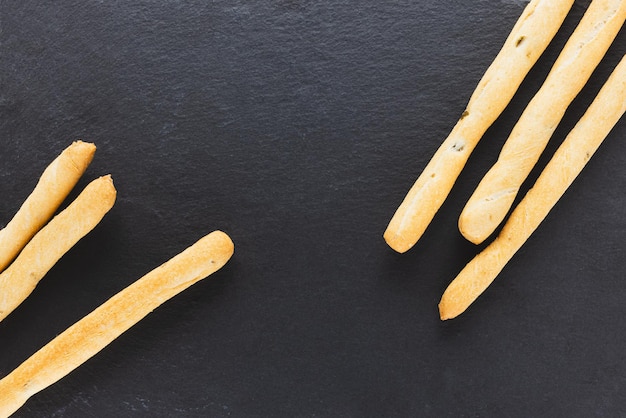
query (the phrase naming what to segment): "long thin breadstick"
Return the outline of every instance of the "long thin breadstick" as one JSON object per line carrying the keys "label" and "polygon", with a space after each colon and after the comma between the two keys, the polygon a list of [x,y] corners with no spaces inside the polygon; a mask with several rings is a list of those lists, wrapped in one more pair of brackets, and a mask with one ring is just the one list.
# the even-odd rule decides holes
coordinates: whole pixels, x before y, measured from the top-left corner
{"label": "long thin breadstick", "polygon": [[92,160],[96,149],[95,144],[79,141],[75,141],[58,156],[44,171],[34,189],[24,202],[18,211],[4,229],[0,230],[0,271],[4,270],[33,236],[52,216],[73,188]]}
{"label": "long thin breadstick", "polygon": [[459,121],[434,155],[414,184],[393,216],[384,234],[384,238],[389,246],[398,252],[403,253],[412,247],[420,238],[448,195],[473,150],[485,132],[504,110],[528,73],[555,35],[573,4],[573,0],[532,0],[526,7],[494,60],[482,77]]}
{"label": "long thin breadstick", "polygon": [[164,302],[198,281],[218,270],[229,260],[233,253],[234,246],[229,236],[220,231],[215,231],[197,241],[196,243],[117,294],[59,335],[24,362],[12,372],[0,381],[0,417],[7,417],[23,405],[31,396],[58,381],[90,358]]}
{"label": "long thin breadstick", "polygon": [[453,318],[465,311],[470,304],[489,286],[511,258],[539,225],[581,171],[607,135],[626,110],[626,55],[618,65],[586,112],[561,145],[538,178],[535,184],[514,210],[497,238],[469,263],[452,282],[444,293],[439,306],[441,320]]}
{"label": "long thin breadstick", "polygon": [[116,197],[116,191],[110,176],[103,176],[91,182],[70,205],[57,215],[32,238],[11,265],[0,274],[0,322],[16,308],[34,289],[38,283],[60,258],[83,237],[96,226],[113,205]]}
{"label": "long thin breadstick", "polygon": [[593,0],[580,22],[561,52],[544,83],[528,105],[510,134],[495,164],[486,174],[467,203],[459,219],[459,230],[470,241],[477,244],[489,237],[505,217],[514,201],[520,187],[536,163],[571,102],[578,95],[616,37],[626,18],[626,0]]}

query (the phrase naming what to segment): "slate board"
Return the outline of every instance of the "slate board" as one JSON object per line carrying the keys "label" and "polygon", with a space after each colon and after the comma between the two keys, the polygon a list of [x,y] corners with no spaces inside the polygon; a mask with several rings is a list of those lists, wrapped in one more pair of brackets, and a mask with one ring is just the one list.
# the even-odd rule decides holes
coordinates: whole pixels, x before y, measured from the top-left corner
{"label": "slate board", "polygon": [[[224,269],[171,300],[73,373],[32,398],[15,417],[440,417],[617,416],[626,412],[625,249],[626,121],[621,121],[550,215],[487,291],[462,317],[441,323],[436,306],[448,283],[481,248],[465,241],[457,231],[457,217],[469,195],[495,159],[513,125],[538,87],[590,1],[576,1],[563,27],[504,112],[477,147],[449,197],[418,245],[402,256],[387,247],[381,236],[397,205],[463,111],[470,95],[527,2],[517,0],[333,1],[272,0],[268,1],[36,1],[0,2],[0,223],[6,224],[30,192],[43,168],[74,139],[96,143],[97,155],[70,199],[94,177],[111,172],[118,190],[117,204],[98,227],[61,259],[17,310],[0,324],[0,375],[4,375],[59,333],[121,289],[214,229],[226,230],[236,244],[235,256]],[[623,30],[594,74],[566,114],[546,152],[548,157],[576,122],[626,50]]]}

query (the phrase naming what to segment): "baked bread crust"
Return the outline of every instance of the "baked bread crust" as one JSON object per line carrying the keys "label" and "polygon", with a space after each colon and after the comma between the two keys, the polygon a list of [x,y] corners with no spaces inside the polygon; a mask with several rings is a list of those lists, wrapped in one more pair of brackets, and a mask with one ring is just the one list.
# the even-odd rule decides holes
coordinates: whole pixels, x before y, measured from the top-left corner
{"label": "baked bread crust", "polygon": [[0,274],[0,322],[29,296],[39,282],[64,254],[97,225],[114,204],[116,197],[116,192],[111,176],[107,175],[94,180],[90,182],[71,204],[57,215],[38,232],[34,236],[26,245],[12,264]]}
{"label": "baked bread crust", "polygon": [[392,218],[383,236],[388,245],[397,252],[403,253],[412,247],[420,238],[448,195],[473,150],[486,131],[502,112],[512,98],[526,76],[555,35],[573,4],[573,0],[532,0],[526,7],[493,62],[487,69],[470,99],[466,109],[452,131],[439,148],[409,191]]}
{"label": "baked bread crust", "polygon": [[542,86],[530,102],[513,129],[502,150],[497,161],[485,175],[468,201],[459,218],[459,230],[465,238],[474,243],[479,244],[492,234],[508,213],[522,184],[538,160],[570,104],[582,89],[606,53],[626,19],[626,0],[593,0],[577,27],[570,37],[556,61]]}
{"label": "baked bread crust", "polygon": [[75,141],[60,154],[44,171],[34,189],[8,224],[0,232],[0,271],[5,269],[34,235],[53,215],[81,177],[93,159],[96,149],[94,144],[81,141]]}
{"label": "baked bread crust", "polygon": [[439,304],[440,316],[442,320],[453,318],[464,312],[477,297],[490,285],[506,264],[540,224],[584,167],[614,126],[626,111],[626,56],[624,56],[585,113],[555,153],[542,172],[534,185],[513,211],[497,238],[472,260],[465,267],[446,289]]}
{"label": "baked bread crust", "polygon": [[147,274],[114,296],[52,340],[0,381],[0,417],[7,417],[17,410],[33,395],[61,379],[97,353],[164,302],[224,266],[234,252],[234,245],[228,235],[220,231],[215,231],[202,238],[190,247]]}

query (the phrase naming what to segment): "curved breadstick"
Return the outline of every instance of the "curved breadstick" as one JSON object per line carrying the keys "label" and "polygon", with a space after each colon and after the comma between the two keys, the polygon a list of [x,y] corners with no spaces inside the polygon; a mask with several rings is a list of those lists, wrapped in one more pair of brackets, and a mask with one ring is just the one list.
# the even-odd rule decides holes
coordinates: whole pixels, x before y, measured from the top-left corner
{"label": "curved breadstick", "polygon": [[519,87],[524,78],[548,45],[560,27],[573,3],[573,0],[532,0],[524,10],[493,62],[486,71],[470,99],[465,111],[449,135],[439,148],[410,190],[392,218],[384,234],[384,238],[389,246],[400,253],[407,251],[417,242],[448,195],[473,150],[485,132],[506,107]]}
{"label": "curved breadstick", "polygon": [[45,169],[32,193],[26,199],[18,211],[4,229],[0,230],[0,271],[4,270],[33,236],[52,216],[73,188],[92,160],[96,149],[94,144],[80,141],[76,141],[67,148]]}
{"label": "curved breadstick", "polygon": [[533,187],[514,210],[497,238],[469,263],[452,282],[444,293],[439,306],[441,320],[453,318],[461,313],[485,290],[542,221],[581,171],[607,135],[626,110],[626,55],[618,65],[586,112],[558,149],[541,174]]}
{"label": "curved breadstick", "polygon": [[117,294],[55,338],[0,381],[0,417],[9,416],[25,403],[31,396],[56,382],[96,354],[120,335],[164,302],[198,281],[218,270],[229,260],[233,253],[234,246],[229,236],[220,231],[216,231],[196,241],[196,243]]}
{"label": "curved breadstick", "polygon": [[459,230],[470,241],[477,244],[485,240],[503,220],[511,207],[521,185],[538,160],[569,105],[582,89],[620,30],[626,18],[626,0],[593,0],[577,27],[566,44],[541,88],[530,102],[513,129],[502,150],[495,165],[489,170],[467,203],[459,219]]}
{"label": "curved breadstick", "polygon": [[60,258],[84,236],[95,227],[114,204],[117,195],[110,176],[105,176],[92,181],[69,206],[57,215],[31,239],[15,260],[5,271],[0,274],[0,322],[16,308],[34,289],[38,283]]}

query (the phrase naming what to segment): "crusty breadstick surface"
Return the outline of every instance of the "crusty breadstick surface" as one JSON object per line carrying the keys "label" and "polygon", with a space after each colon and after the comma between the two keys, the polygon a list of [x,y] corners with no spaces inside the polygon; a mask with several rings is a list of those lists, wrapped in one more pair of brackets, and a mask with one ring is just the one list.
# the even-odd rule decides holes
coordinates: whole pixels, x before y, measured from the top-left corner
{"label": "crusty breadstick surface", "polygon": [[46,273],[50,270],[59,259],[83,237],[97,225],[114,204],[116,196],[116,191],[110,176],[103,176],[89,183],[71,204],[57,215],[31,239],[11,265],[0,274],[0,322],[21,303],[26,299]]}
{"label": "crusty breadstick surface", "polygon": [[624,57],[613,72],[589,108],[561,145],[538,178],[535,184],[511,214],[498,237],[465,267],[445,291],[439,305],[441,320],[453,318],[465,311],[469,306],[493,281],[512,257],[539,225],[587,163],[604,139],[626,110],[626,57]]}
{"label": "crusty breadstick surface", "polygon": [[564,47],[541,88],[530,102],[513,129],[502,150],[495,165],[488,171],[468,201],[459,219],[459,230],[470,241],[478,244],[491,235],[508,213],[522,184],[536,163],[571,102],[578,95],[616,37],[626,18],[626,0],[593,0],[579,24]]}
{"label": "crusty breadstick surface", "polygon": [[526,7],[496,57],[483,76],[471,97],[465,111],[449,135],[441,145],[414,184],[393,216],[384,234],[384,238],[390,247],[401,253],[411,248],[420,238],[448,195],[473,150],[485,132],[502,112],[510,101],[529,71],[548,45],[560,27],[572,5],[574,0],[532,0]]}
{"label": "crusty breadstick surface", "polygon": [[34,189],[11,220],[4,229],[0,230],[0,271],[4,270],[39,229],[50,219],[78,181],[92,160],[96,149],[94,144],[81,141],[75,141],[60,154],[44,171]]}
{"label": "crusty breadstick surface", "polygon": [[159,267],[153,270],[114,296],[55,338],[0,381],[0,417],[10,416],[33,395],[54,383],[72,371],[94,355],[164,302],[224,266],[233,254],[234,246],[228,235],[220,231],[215,231],[202,238],[194,244]]}

